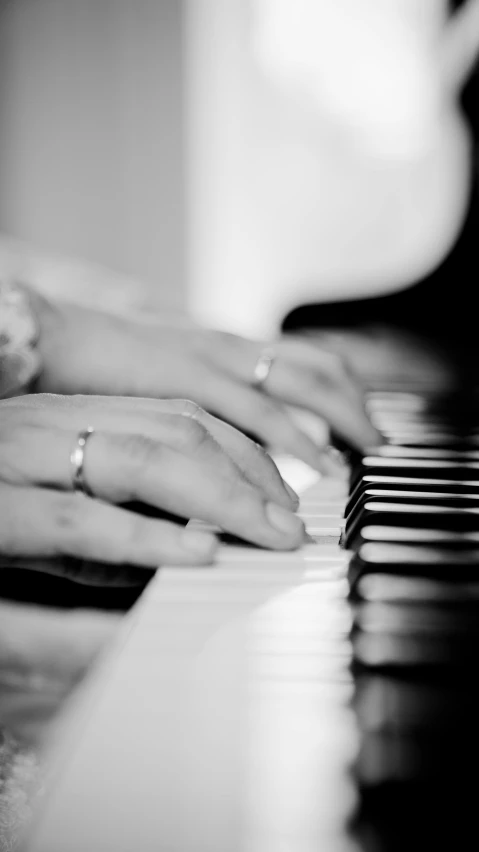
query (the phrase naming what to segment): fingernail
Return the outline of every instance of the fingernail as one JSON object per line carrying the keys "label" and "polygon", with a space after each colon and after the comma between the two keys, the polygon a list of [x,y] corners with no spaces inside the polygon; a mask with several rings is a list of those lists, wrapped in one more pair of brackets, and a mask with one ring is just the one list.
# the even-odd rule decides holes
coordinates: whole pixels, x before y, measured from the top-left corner
{"label": "fingernail", "polygon": [[364,451],[364,455],[369,456],[381,456],[383,449],[386,445],[385,441],[383,444],[379,444],[374,446],[368,446]]}
{"label": "fingernail", "polygon": [[304,525],[300,518],[282,507],[274,503],[266,503],[266,515],[271,525],[277,530],[285,534],[294,534],[304,529]]}
{"label": "fingernail", "polygon": [[346,453],[342,451],[331,445],[328,445],[325,450],[328,456],[335,462],[342,466],[347,466],[349,462]]}
{"label": "fingernail", "polygon": [[183,531],[182,536],[182,543],[187,550],[203,556],[213,552],[216,547],[217,543],[215,536],[186,527]]}
{"label": "fingernail", "polygon": [[300,499],[298,495],[290,485],[283,479],[284,487],[288,494],[295,509],[297,509],[300,503]]}

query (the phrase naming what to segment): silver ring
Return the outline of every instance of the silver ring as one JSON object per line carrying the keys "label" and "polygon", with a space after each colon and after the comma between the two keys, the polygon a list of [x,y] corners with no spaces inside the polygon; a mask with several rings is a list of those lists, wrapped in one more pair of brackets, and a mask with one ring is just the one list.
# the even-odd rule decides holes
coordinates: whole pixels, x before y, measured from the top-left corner
{"label": "silver ring", "polygon": [[72,484],[74,492],[80,492],[91,497],[91,492],[85,481],[84,474],[84,464],[86,444],[88,440],[95,430],[90,425],[86,430],[82,430],[78,434],[75,446],[71,454],[70,458],[72,469]]}
{"label": "silver ring", "polygon": [[268,347],[263,349],[260,353],[255,366],[253,374],[253,386],[257,388],[262,388],[269,375],[276,357],[274,350],[270,347]]}

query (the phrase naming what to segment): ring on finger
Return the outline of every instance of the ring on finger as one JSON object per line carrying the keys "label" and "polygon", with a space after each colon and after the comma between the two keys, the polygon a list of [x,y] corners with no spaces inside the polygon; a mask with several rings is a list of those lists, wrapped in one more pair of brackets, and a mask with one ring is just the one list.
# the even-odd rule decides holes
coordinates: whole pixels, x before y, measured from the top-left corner
{"label": "ring on finger", "polygon": [[254,369],[252,386],[258,389],[262,389],[269,375],[276,357],[276,353],[272,347],[265,347],[259,354]]}
{"label": "ring on finger", "polygon": [[72,483],[73,491],[82,493],[88,496],[93,495],[85,480],[84,470],[84,466],[86,447],[88,440],[94,432],[93,426],[89,426],[86,430],[82,430],[77,434],[76,442],[71,454],[70,459],[72,470]]}

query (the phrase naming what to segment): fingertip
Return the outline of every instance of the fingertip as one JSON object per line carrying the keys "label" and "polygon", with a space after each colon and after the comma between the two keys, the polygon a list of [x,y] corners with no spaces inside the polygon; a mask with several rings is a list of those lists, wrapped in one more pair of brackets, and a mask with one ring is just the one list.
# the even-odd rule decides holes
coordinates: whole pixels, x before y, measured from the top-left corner
{"label": "fingertip", "polygon": [[289,540],[286,546],[292,548],[299,546],[303,542],[305,529],[303,521],[298,516],[293,513],[274,503],[270,502],[265,505],[265,513],[270,526],[277,532],[281,533],[285,539]]}
{"label": "fingertip", "polygon": [[202,561],[208,561],[212,559],[218,546],[218,542],[215,535],[187,527],[181,532],[181,542],[183,547],[190,554],[196,557]]}
{"label": "fingertip", "polygon": [[386,437],[380,433],[376,431],[369,441],[365,442],[363,449],[363,454],[368,455],[374,455],[379,453],[383,447],[388,444]]}
{"label": "fingertip", "polygon": [[348,476],[350,467],[347,455],[343,452],[331,446],[327,446],[321,455],[318,464],[318,469],[323,476],[343,479]]}
{"label": "fingertip", "polygon": [[338,449],[338,448],[332,445],[328,445],[325,449],[325,455],[335,464],[341,468],[348,467],[351,453],[347,451]]}

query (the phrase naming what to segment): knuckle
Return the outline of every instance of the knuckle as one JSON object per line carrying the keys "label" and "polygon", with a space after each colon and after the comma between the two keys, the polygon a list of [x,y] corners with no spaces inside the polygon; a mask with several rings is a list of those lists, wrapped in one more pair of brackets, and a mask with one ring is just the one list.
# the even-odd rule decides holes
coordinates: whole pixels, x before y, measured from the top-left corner
{"label": "knuckle", "polygon": [[181,413],[184,417],[193,419],[193,420],[201,418],[202,411],[201,407],[196,403],[190,399],[182,400],[182,409]]}
{"label": "knuckle", "polygon": [[232,478],[227,477],[223,477],[218,484],[218,490],[217,497],[227,515],[236,517],[243,514],[242,507],[245,502],[243,491],[243,487],[236,481]]}
{"label": "knuckle", "polygon": [[136,433],[111,436],[112,439],[126,460],[135,470],[139,468],[142,469],[147,466],[158,457],[160,450],[160,443],[149,436]]}
{"label": "knuckle", "polygon": [[74,552],[83,550],[88,518],[87,498],[77,494],[70,494],[56,497],[51,501],[49,514],[52,519],[53,529],[53,539],[57,544],[57,549],[60,553],[66,550]]}
{"label": "knuckle", "polygon": [[8,421],[7,417],[2,423],[0,420],[0,470],[2,469],[4,464],[9,464],[14,456],[19,441],[21,443],[23,437],[24,427],[15,427],[14,423]]}
{"label": "knuckle", "polygon": [[249,413],[261,424],[266,427],[273,425],[278,419],[279,410],[276,405],[272,402],[265,395],[258,394],[258,397],[253,399],[249,402]]}
{"label": "knuckle", "polygon": [[346,379],[346,375],[340,363],[333,362],[328,359],[327,363],[323,363],[320,369],[308,370],[304,372],[297,384],[303,396],[318,397],[318,393],[326,394],[337,393],[340,386],[343,385]]}
{"label": "knuckle", "polygon": [[[35,395],[34,403],[35,409],[40,408],[51,408],[58,407],[63,404],[68,404],[69,400],[67,396],[44,392],[42,392]],[[86,397],[81,397],[81,399],[86,399]]]}
{"label": "knuckle", "polygon": [[128,512],[126,517],[123,518],[123,530],[122,534],[123,544],[126,548],[127,552],[135,555],[143,549],[145,538],[145,521],[138,515],[133,512]]}
{"label": "knuckle", "polygon": [[325,365],[328,375],[335,381],[340,381],[344,379],[347,373],[344,358],[337,353],[327,352],[325,355]]}
{"label": "knuckle", "polygon": [[290,357],[296,366],[302,366],[302,374],[303,386],[311,387],[319,382],[327,388],[329,386],[334,387],[347,376],[347,366],[342,354],[328,349],[324,347],[314,346],[305,341],[293,339],[290,343]]}
{"label": "knuckle", "polygon": [[[19,539],[18,530],[18,520],[21,515],[16,493],[12,486],[1,484],[0,487],[0,553],[13,554],[17,552]],[[21,538],[23,541],[24,533],[23,528]]]}
{"label": "knuckle", "polygon": [[262,399],[257,411],[257,419],[268,439],[276,440],[290,434],[292,424],[287,414],[281,407],[270,402],[266,399]]}
{"label": "knuckle", "polygon": [[[165,448],[164,444],[147,435],[132,433],[115,434],[111,433],[109,437],[109,447],[112,457],[116,457],[112,482],[116,501],[138,499],[151,477],[151,471],[159,467],[164,459]],[[92,486],[94,491],[99,491]]]}
{"label": "knuckle", "polygon": [[6,419],[0,428],[0,477],[8,482],[21,483],[30,479],[29,461],[36,455],[36,448],[41,446],[44,429],[44,424],[25,421],[21,418],[12,417]]}
{"label": "knuckle", "polygon": [[235,524],[240,524],[249,530],[251,526],[256,524],[261,516],[261,499],[254,487],[249,486],[245,483],[242,487],[233,489],[230,493],[229,497],[230,505],[234,519]]}
{"label": "knuckle", "polygon": [[256,494],[256,487],[248,481],[243,471],[238,468],[235,464],[227,459],[218,476],[218,497],[224,506],[228,508],[235,507],[235,513],[237,508],[245,504],[250,505]]}
{"label": "knuckle", "polygon": [[83,500],[81,495],[72,494],[70,495],[63,495],[55,499],[51,506],[53,520],[56,529],[67,534],[77,529],[80,524],[80,518],[83,513]]}
{"label": "knuckle", "polygon": [[176,431],[180,446],[185,449],[196,451],[211,439],[205,427],[195,419],[189,416],[183,416],[179,418]]}
{"label": "knuckle", "polygon": [[256,442],[251,442],[253,447],[254,457],[255,464],[261,469],[266,467],[276,471],[276,467],[271,457],[265,448],[260,444]]}

